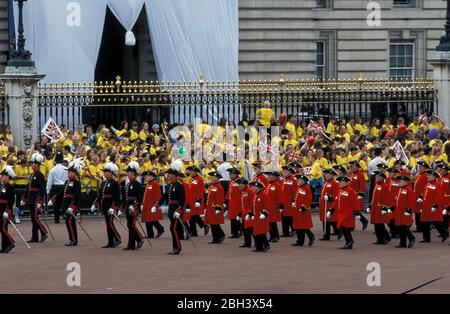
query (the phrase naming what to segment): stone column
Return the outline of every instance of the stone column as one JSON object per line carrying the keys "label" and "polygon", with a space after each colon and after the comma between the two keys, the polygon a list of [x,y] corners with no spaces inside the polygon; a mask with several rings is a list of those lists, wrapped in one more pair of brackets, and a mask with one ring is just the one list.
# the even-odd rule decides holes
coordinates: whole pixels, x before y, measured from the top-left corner
{"label": "stone column", "polygon": [[434,69],[434,78],[436,81],[438,92],[439,109],[438,114],[440,118],[444,121],[446,125],[450,127],[450,51],[433,51],[430,61]]}
{"label": "stone column", "polygon": [[14,144],[20,149],[26,149],[31,146],[33,139],[37,138],[40,131],[37,123],[38,119],[37,98],[37,83],[46,76],[38,74],[36,68],[33,66],[28,67],[24,66],[19,67],[11,66],[7,66],[4,74],[0,74],[0,80],[5,84],[5,92],[9,115],[9,122],[14,139]]}

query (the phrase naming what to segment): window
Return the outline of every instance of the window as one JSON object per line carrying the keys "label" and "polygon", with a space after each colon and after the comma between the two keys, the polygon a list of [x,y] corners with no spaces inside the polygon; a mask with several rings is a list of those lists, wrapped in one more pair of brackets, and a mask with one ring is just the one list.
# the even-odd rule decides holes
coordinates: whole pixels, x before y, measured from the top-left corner
{"label": "window", "polygon": [[414,75],[414,40],[391,40],[390,45],[390,77],[394,79],[399,78],[412,78]]}
{"label": "window", "polygon": [[317,7],[322,8],[331,8],[332,6],[332,0],[316,0],[317,6]]}
{"label": "window", "polygon": [[416,0],[393,0],[394,7],[415,7],[416,5]]}
{"label": "window", "polygon": [[321,80],[326,78],[325,71],[325,65],[326,53],[325,55],[326,48],[325,41],[319,41],[317,42],[316,43],[316,78]]}

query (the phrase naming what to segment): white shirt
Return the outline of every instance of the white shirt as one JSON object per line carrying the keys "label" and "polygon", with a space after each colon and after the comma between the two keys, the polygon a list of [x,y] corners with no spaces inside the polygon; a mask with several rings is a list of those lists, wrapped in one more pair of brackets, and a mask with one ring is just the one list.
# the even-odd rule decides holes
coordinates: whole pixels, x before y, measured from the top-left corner
{"label": "white shirt", "polygon": [[374,171],[378,169],[377,165],[381,163],[386,164],[385,160],[382,157],[378,156],[369,162],[368,167],[368,171],[369,175],[372,175]]}
{"label": "white shirt", "polygon": [[50,170],[47,182],[46,190],[49,195],[52,185],[64,185],[65,183],[68,179],[68,173],[66,168],[61,164],[57,164]]}

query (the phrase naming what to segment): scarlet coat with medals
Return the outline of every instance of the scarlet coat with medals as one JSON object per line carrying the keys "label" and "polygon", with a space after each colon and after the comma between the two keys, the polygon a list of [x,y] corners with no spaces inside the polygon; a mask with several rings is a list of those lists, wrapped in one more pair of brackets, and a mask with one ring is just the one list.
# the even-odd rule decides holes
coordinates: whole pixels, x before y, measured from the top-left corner
{"label": "scarlet coat with medals", "polygon": [[[293,230],[302,230],[311,229],[313,226],[311,210],[312,197],[312,193],[310,188],[308,184],[304,184],[303,186],[299,186],[295,195],[292,206],[293,206]],[[302,204],[307,210],[301,211]]]}
{"label": "scarlet coat with medals", "polygon": [[441,205],[438,204],[440,192],[441,187],[437,180],[428,183],[425,188],[423,196],[422,209],[421,218],[421,222],[443,222],[443,217],[442,213],[439,209],[432,213],[432,208],[434,204]]}
{"label": "scarlet coat with medals", "polygon": [[[440,206],[439,210],[442,212],[446,207],[450,206],[450,174],[445,175],[445,176],[438,178],[438,181],[440,185],[438,201],[437,202]],[[447,227],[449,226],[444,226]]]}
{"label": "scarlet coat with medals", "polygon": [[281,204],[284,206],[283,216],[293,216],[292,203],[292,201],[294,197],[297,190],[298,185],[296,179],[292,176],[290,176],[283,179],[281,185],[282,186],[280,196],[281,200]]}
{"label": "scarlet coat with medals", "polygon": [[266,209],[267,199],[261,190],[260,192],[256,194],[253,200],[252,209],[253,214],[254,212],[253,227],[253,236],[264,235],[269,232],[269,217],[265,217],[264,219],[261,219],[260,216]]}
{"label": "scarlet coat with medals", "polygon": [[[326,212],[331,208],[331,205],[334,199],[335,199],[339,192],[339,186],[338,182],[333,179],[329,179],[331,180],[325,181],[325,182],[322,188],[322,189],[319,201],[319,209],[320,221],[324,221],[325,219]],[[327,222],[336,222],[337,218],[336,213],[332,213],[334,214],[331,214],[330,218],[326,218]],[[332,198],[331,201],[325,201],[324,196],[326,195]]]}
{"label": "scarlet coat with medals", "polygon": [[[416,198],[419,198],[419,196],[422,196],[422,200],[425,190],[425,188],[428,182],[427,176],[428,176],[427,172],[426,171],[416,175],[414,185],[414,191],[416,195]],[[421,208],[422,208],[422,203],[416,202],[416,203],[413,209],[415,213],[419,213]]]}
{"label": "scarlet coat with medals", "polygon": [[190,211],[189,214],[186,210],[187,203],[186,201],[187,195],[188,183],[184,181],[180,181],[180,182],[182,185],[183,186],[185,195],[184,194],[185,200],[185,201],[183,209],[183,214],[181,218],[182,220],[182,222],[187,222],[190,220],[192,212],[192,207],[190,207]]}
{"label": "scarlet coat with medals", "polygon": [[[187,183],[186,190],[186,206],[190,206],[190,216],[199,215],[204,215],[204,191],[205,187],[203,178],[199,175],[190,178],[189,182]],[[196,202],[200,203],[200,207],[196,208],[195,205]]]}
{"label": "scarlet coat with medals", "polygon": [[267,201],[267,206],[266,206],[269,213],[269,221],[272,222],[277,222],[281,221],[282,216],[279,210],[279,205],[281,202],[281,182],[277,180],[278,181],[276,181],[272,183],[268,183],[262,193],[264,193],[265,197]]}
{"label": "scarlet coat with medals", "polygon": [[266,176],[262,173],[259,174],[254,176],[253,182],[254,181],[261,182],[266,188],[269,184],[269,182]]}
{"label": "scarlet coat with medals", "polygon": [[62,210],[65,211],[69,209],[70,207],[73,211],[74,216],[79,209],[79,207],[81,196],[81,185],[79,181],[75,179],[70,181],[70,179],[65,182],[64,186],[63,195]]}
{"label": "scarlet coat with medals", "polygon": [[227,194],[228,208],[228,218],[231,220],[236,219],[241,211],[240,210],[240,202],[241,192],[239,189],[239,184],[236,183],[232,181],[230,181],[228,190]]}
{"label": "scarlet coat with medals", "polygon": [[399,186],[398,192],[395,198],[395,209],[392,215],[395,222],[395,225],[400,226],[411,226],[413,222],[412,215],[406,216],[405,213],[408,208],[412,210],[416,202],[416,196],[414,192],[411,187],[407,186],[400,188]]}
{"label": "scarlet coat with medals", "polygon": [[388,195],[389,185],[385,181],[381,183],[376,183],[373,190],[370,211],[370,220],[372,224],[385,224],[389,222],[388,215],[381,215],[382,208],[388,206],[388,199],[389,193]]}
{"label": "scarlet coat with medals", "polygon": [[[163,215],[162,211],[160,207],[160,202],[162,195],[160,186],[156,180],[153,180],[147,184],[144,190],[143,198],[142,205],[143,203],[142,216],[141,218],[143,223],[162,220],[163,219]],[[155,213],[152,213],[151,210],[154,207],[158,208]]]}
{"label": "scarlet coat with medals", "polygon": [[[349,184],[350,187],[357,193],[365,193],[366,185],[364,174],[362,171],[361,172],[360,170],[349,173],[349,177],[351,180]],[[364,199],[358,199],[360,205],[359,208],[361,211],[364,207]]]}
{"label": "scarlet coat with medals", "polygon": [[355,212],[360,211],[360,205],[357,194],[350,186],[343,187],[345,188],[340,188],[338,194],[332,204],[332,208],[336,209],[337,223],[337,227],[342,228],[355,229]]}
{"label": "scarlet coat with medals", "polygon": [[[224,202],[224,190],[220,183],[214,183],[209,186],[207,193],[207,199],[205,217],[204,222],[205,224],[216,225],[224,223],[224,210],[223,206]],[[220,209],[220,213],[218,214],[215,213],[216,209]]]}
{"label": "scarlet coat with medals", "polygon": [[[385,182],[388,188],[387,187],[386,205],[387,207],[391,207],[396,205],[396,198],[400,189],[398,185],[399,180],[388,177]],[[394,214],[392,213],[390,214],[386,214],[385,216],[388,221],[394,219]]]}
{"label": "scarlet coat with medals", "polygon": [[241,196],[240,205],[242,213],[243,224],[244,229],[247,229],[253,227],[253,220],[249,219],[248,221],[246,218],[247,214],[252,210],[253,203],[254,197],[255,199],[255,194],[251,188],[247,187],[245,189],[241,191]]}

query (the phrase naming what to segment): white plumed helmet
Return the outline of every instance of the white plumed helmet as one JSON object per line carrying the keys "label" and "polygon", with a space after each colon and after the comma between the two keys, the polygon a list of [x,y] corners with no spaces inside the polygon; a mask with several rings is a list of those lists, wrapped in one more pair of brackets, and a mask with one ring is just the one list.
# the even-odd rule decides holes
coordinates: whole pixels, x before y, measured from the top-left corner
{"label": "white plumed helmet", "polygon": [[7,165],[4,169],[1,174],[3,175],[7,175],[11,178],[15,178],[16,177],[15,173],[13,169],[10,165]]}
{"label": "white plumed helmet", "polygon": [[44,160],[44,156],[37,152],[35,153],[31,156],[31,161],[32,163],[36,163],[41,164]]}
{"label": "white plumed helmet", "polygon": [[68,171],[70,171],[74,172],[78,174],[80,174],[81,169],[85,167],[85,163],[83,158],[79,157],[81,158],[75,158],[69,163],[68,167]]}
{"label": "white plumed helmet", "polygon": [[104,164],[103,171],[109,171],[115,174],[118,174],[119,170],[118,166],[111,162],[108,162]]}
{"label": "white plumed helmet", "polygon": [[128,172],[132,171],[130,172],[133,172],[138,173],[140,168],[139,164],[137,163],[139,162],[133,161],[129,163],[126,170]]}

